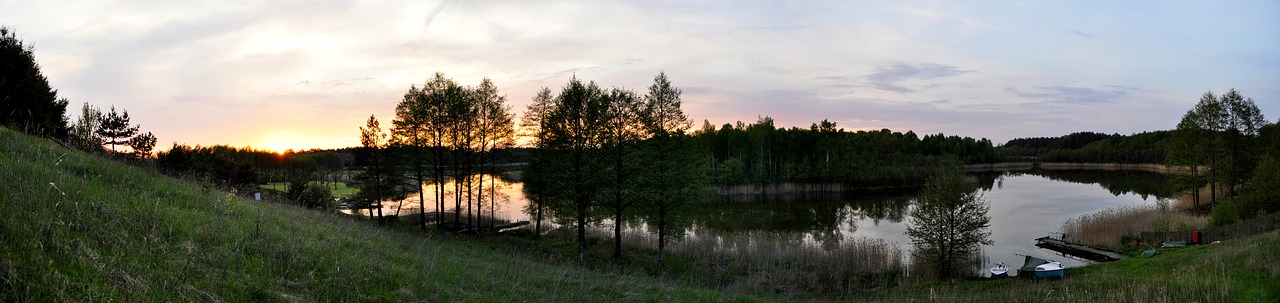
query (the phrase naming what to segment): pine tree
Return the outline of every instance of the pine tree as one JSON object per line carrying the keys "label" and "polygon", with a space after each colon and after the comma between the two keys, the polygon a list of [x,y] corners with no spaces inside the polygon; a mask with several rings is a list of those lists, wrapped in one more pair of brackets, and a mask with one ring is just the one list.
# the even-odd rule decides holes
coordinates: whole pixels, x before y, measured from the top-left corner
{"label": "pine tree", "polygon": [[68,121],[65,115],[68,100],[57,98],[57,91],[51,88],[46,77],[42,73],[34,57],[33,48],[26,46],[16,36],[15,32],[7,27],[0,27],[0,124],[32,134],[66,140],[69,132]]}
{"label": "pine tree", "polygon": [[103,139],[103,145],[111,145],[111,152],[114,154],[118,152],[116,148],[117,145],[127,145],[132,137],[138,132],[139,126],[129,126],[130,118],[127,111],[123,111],[118,115],[113,105],[109,112],[100,119],[101,123],[96,133]]}

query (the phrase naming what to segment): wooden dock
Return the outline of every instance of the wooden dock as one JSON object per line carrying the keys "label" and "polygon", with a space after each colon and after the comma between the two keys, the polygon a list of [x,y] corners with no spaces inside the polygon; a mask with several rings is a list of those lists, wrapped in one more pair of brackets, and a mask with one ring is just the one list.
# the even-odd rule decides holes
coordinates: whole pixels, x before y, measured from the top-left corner
{"label": "wooden dock", "polygon": [[1036,246],[1075,256],[1094,261],[1103,262],[1107,262],[1119,260],[1127,258],[1122,253],[1110,250],[1083,245],[1049,237],[1036,238]]}

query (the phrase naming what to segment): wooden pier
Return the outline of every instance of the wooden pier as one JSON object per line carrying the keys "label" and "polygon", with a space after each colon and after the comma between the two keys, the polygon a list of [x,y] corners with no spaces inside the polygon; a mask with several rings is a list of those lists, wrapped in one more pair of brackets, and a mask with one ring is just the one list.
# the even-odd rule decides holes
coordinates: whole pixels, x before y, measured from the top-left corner
{"label": "wooden pier", "polygon": [[1070,242],[1050,237],[1042,237],[1036,239],[1037,247],[1048,249],[1094,261],[1103,262],[1107,262],[1119,260],[1127,258],[1122,253],[1106,249],[1098,248]]}

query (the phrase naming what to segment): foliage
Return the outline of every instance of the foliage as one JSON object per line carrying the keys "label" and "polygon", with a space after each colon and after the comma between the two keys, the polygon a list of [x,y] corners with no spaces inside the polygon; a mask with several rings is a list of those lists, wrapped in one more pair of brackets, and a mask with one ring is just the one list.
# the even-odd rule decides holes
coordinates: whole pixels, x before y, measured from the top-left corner
{"label": "foliage", "polygon": [[717,129],[705,120],[702,129],[693,134],[705,157],[701,163],[711,171],[713,184],[721,187],[746,184],[764,185],[789,182],[804,183],[840,183],[862,187],[916,187],[923,183],[927,173],[923,168],[933,166],[942,159],[957,158],[966,163],[989,163],[999,160],[989,140],[936,134],[918,138],[914,132],[899,133],[888,130],[851,132],[837,127],[836,123],[825,120],[806,129],[796,128],[776,128],[771,117],[762,117],[754,124],[726,124]]}
{"label": "foliage", "polygon": [[360,169],[355,179],[359,189],[352,202],[353,209],[370,208],[377,208],[379,218],[382,216],[382,200],[400,197],[399,186],[400,173],[389,151],[389,135],[384,132],[375,116],[370,115],[366,125],[360,128],[362,146],[355,154],[355,163]]}
{"label": "foliage", "polygon": [[[1234,88],[1219,97],[1210,92],[1206,92],[1192,109],[1188,110],[1179,123],[1174,138],[1179,151],[1170,153],[1169,164],[1191,166],[1191,176],[1179,180],[1179,187],[1190,190],[1198,190],[1197,185],[1201,182],[1208,181],[1212,199],[1216,199],[1219,195],[1217,191],[1219,187],[1223,187],[1229,192],[1229,196],[1235,196],[1237,187],[1242,184],[1257,162],[1256,154],[1249,151],[1257,149],[1265,142],[1258,139],[1268,124],[1253,100],[1243,96]],[[1198,169],[1203,166],[1208,168],[1207,175],[1202,178]]]}
{"label": "foliage", "polygon": [[156,137],[150,132],[141,133],[129,139],[128,144],[133,151],[133,156],[141,159],[150,157],[157,141]]}
{"label": "foliage", "polygon": [[82,105],[81,113],[79,117],[70,129],[69,140],[72,146],[87,152],[102,152],[104,141],[96,134],[100,127],[102,116],[101,110],[92,106],[87,102]]}
{"label": "foliage", "polygon": [[156,161],[157,168],[166,173],[171,175],[206,181],[220,187],[248,189],[255,187],[258,182],[258,166],[249,161],[256,155],[267,155],[275,161],[283,162],[283,158],[273,153],[265,152],[258,152],[248,149],[239,149],[226,146],[216,146],[208,147],[180,145],[176,144],[168,151],[162,151],[157,154]]}
{"label": "foliage", "polygon": [[542,159],[534,164],[548,166],[544,168],[535,167],[534,171],[540,172],[544,194],[543,202],[553,206],[556,220],[563,224],[572,224],[576,230],[579,262],[585,264],[586,236],[587,224],[596,219],[590,213],[591,209],[597,202],[599,191],[605,181],[596,173],[604,169],[601,149],[604,145],[605,132],[608,126],[608,101],[603,92],[595,83],[585,83],[573,77],[553,100],[539,125],[545,134],[537,147],[549,151],[540,155]]}
{"label": "foliage", "polygon": [[[421,87],[412,86],[397,106],[390,141],[407,149],[410,165],[406,170],[411,171],[415,183],[424,186],[429,179],[436,187],[435,210],[438,214],[446,209],[446,191],[443,187],[449,179],[453,179],[453,222],[458,226],[479,224],[478,215],[483,213],[484,179],[473,177],[493,168],[497,149],[514,145],[514,127],[512,114],[504,96],[499,94],[497,87],[487,77],[476,87],[463,87],[438,72]],[[422,229],[426,229],[425,213],[427,209],[422,191],[419,191]],[[461,222],[465,200],[468,222]],[[491,215],[493,210],[493,195],[489,195]],[[437,224],[442,224],[443,216],[437,215]],[[429,165],[430,171],[424,171]]]}
{"label": "foliage", "polygon": [[961,263],[972,258],[980,252],[980,246],[994,244],[990,239],[990,219],[988,212],[990,205],[973,189],[965,182],[963,174],[953,169],[942,168],[930,176],[911,212],[907,232],[913,247],[913,262],[918,262],[928,265],[940,277],[944,279],[953,278],[965,272]]}
{"label": "foliage", "polygon": [[111,146],[110,150],[113,154],[118,153],[115,146],[128,144],[130,139],[138,132],[140,126],[129,126],[130,118],[127,110],[121,113],[117,113],[113,105],[109,112],[100,119],[101,122],[96,133],[99,137],[103,139],[103,144]]}
{"label": "foliage", "polygon": [[1240,221],[1240,212],[1237,203],[1234,199],[1229,198],[1218,202],[1214,206],[1211,211],[1209,221],[1209,226],[1221,226],[1233,224]]}
{"label": "foliage", "polygon": [[31,134],[63,140],[68,139],[69,129],[66,115],[67,99],[58,99],[56,90],[51,88],[46,77],[42,73],[39,65],[36,61],[32,47],[24,44],[17,36],[15,31],[6,26],[0,26],[0,95],[0,121],[0,125],[8,126]]}
{"label": "foliage", "polygon": [[1068,149],[1080,149],[1092,143],[1113,137],[1107,134],[1092,132],[1077,132],[1059,137],[1043,137],[1021,138],[1012,139],[1002,145],[999,149],[1000,154],[1006,157],[1039,157],[1050,151]]}
{"label": "foliage", "polygon": [[761,301],[753,297],[684,286],[637,274],[608,274],[589,269],[557,265],[555,261],[517,249],[495,247],[467,238],[424,235],[386,226],[374,226],[339,215],[286,204],[227,198],[227,193],[88,155],[0,127],[0,184],[0,243],[0,302],[459,302],[474,301],[671,302]]}
{"label": "foliage", "polygon": [[1280,212],[1280,159],[1276,156],[1269,155],[1262,158],[1252,176],[1246,183],[1246,190],[1232,199],[1232,206],[1227,209],[1219,211],[1215,206],[1214,213],[1222,212],[1221,216],[1229,216],[1228,212],[1234,212],[1239,219],[1250,219],[1261,215]]}
{"label": "foliage", "polygon": [[336,206],[336,201],[329,188],[321,184],[308,182],[297,198],[297,201],[306,207],[324,210],[333,210]]}

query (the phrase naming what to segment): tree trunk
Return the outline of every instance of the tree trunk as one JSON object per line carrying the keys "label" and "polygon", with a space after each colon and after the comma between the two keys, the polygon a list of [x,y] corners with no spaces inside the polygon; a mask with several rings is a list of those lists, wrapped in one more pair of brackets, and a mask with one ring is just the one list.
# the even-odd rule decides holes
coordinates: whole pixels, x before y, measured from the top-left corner
{"label": "tree trunk", "polygon": [[579,204],[577,218],[577,230],[578,254],[579,264],[585,266],[585,239],[586,207],[581,207],[585,204],[582,200],[577,203]]}
{"label": "tree trunk", "polygon": [[658,260],[661,272],[665,272],[666,265],[665,260],[666,225],[667,227],[666,218],[666,209],[665,205],[659,205],[658,226]]}
{"label": "tree trunk", "polygon": [[534,231],[533,239],[539,239],[541,234],[542,212],[544,200],[541,190],[536,193],[537,200],[536,211],[535,233]]}

